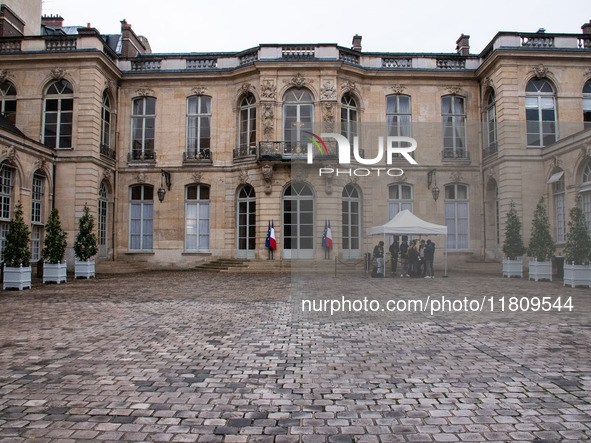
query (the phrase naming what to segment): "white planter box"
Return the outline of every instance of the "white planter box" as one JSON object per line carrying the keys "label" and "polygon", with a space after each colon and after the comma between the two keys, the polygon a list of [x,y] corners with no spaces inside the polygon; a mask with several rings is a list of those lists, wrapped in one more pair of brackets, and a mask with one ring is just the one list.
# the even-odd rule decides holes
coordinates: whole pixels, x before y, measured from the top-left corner
{"label": "white planter box", "polygon": [[502,259],[502,267],[503,277],[509,277],[517,276],[521,278],[523,277],[523,264],[522,259],[516,260]]}
{"label": "white planter box", "polygon": [[59,284],[62,282],[67,282],[67,266],[65,261],[62,263],[53,264],[44,262],[43,267],[43,283],[52,282]]}
{"label": "white planter box", "polygon": [[529,280],[533,280],[537,281],[542,280],[547,280],[552,281],[552,262],[550,261],[539,262],[536,260],[532,261],[529,261]]}
{"label": "white planter box", "polygon": [[81,261],[75,260],[75,278],[87,278],[87,279],[95,277],[95,260]]}
{"label": "white planter box", "polygon": [[572,287],[578,286],[582,286],[591,287],[591,265],[577,265],[564,263],[564,279],[563,286],[569,285]]}
{"label": "white planter box", "polygon": [[3,277],[3,289],[5,290],[8,288],[17,288],[21,290],[25,288],[31,288],[31,266],[25,267],[9,267],[4,264]]}

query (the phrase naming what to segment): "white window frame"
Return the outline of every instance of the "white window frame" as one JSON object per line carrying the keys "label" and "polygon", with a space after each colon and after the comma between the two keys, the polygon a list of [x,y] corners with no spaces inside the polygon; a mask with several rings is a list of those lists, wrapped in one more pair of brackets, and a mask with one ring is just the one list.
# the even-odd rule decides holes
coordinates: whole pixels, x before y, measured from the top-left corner
{"label": "white window frame", "polygon": [[[397,215],[400,211],[408,209],[413,213],[414,201],[414,190],[413,185],[405,183],[393,183],[388,185],[388,220],[390,220]],[[391,198],[391,189],[395,189],[393,188],[397,188],[398,198]],[[403,198],[403,190],[408,189],[410,192],[410,198]]]}
{"label": "white window frame", "polygon": [[[155,154],[155,146],[156,130],[155,126],[156,120],[156,110],[157,100],[153,97],[136,97],[132,99],[131,132],[131,151],[132,159],[153,159]],[[154,114],[148,114],[146,105],[149,101],[153,101],[154,105]],[[142,113],[134,114],[135,103],[142,101]],[[135,133],[137,129],[141,129],[141,139],[136,138]],[[154,132],[152,137],[148,137],[147,133],[150,129]],[[136,141],[139,145],[133,146]],[[152,146],[147,146],[151,143]],[[149,125],[151,122],[151,128]]]}
{"label": "white window frame", "polygon": [[252,155],[256,153],[257,122],[256,117],[256,99],[251,92],[243,96],[240,102],[238,117],[238,131],[239,139],[238,144],[239,156]]}
{"label": "white window frame", "polygon": [[[189,159],[211,159],[212,124],[212,97],[204,95],[200,96],[191,96],[187,98],[186,131],[186,157]],[[209,100],[209,112],[201,112],[202,101]],[[206,121],[209,131],[209,136],[205,138],[200,137],[204,130]],[[197,101],[196,112],[194,113],[190,112],[190,102]],[[202,146],[202,140],[206,140],[205,145]]]}
{"label": "white window frame", "polygon": [[[71,84],[65,80],[60,80],[50,84],[46,89],[44,98],[43,127],[43,143],[56,149],[68,149],[73,147],[73,137],[74,101],[73,88]],[[47,121],[50,114],[56,114],[55,131],[55,145],[49,140],[51,137],[47,133],[49,123]],[[47,109],[48,103],[53,100],[57,101],[57,108],[54,112]],[[62,145],[61,139],[68,136],[68,126],[69,132],[70,143]],[[70,122],[65,121],[67,115],[70,115]],[[55,92],[49,92],[51,88],[55,88]],[[64,92],[67,88],[71,92]],[[64,106],[69,102],[70,106]]]}
{"label": "white window frame", "polygon": [[[154,216],[154,202],[153,198],[154,192],[154,188],[149,185],[134,185],[129,188],[130,203],[129,220],[129,251],[150,252],[153,250],[154,235],[154,228],[153,224]],[[133,188],[141,187],[141,199],[133,199]],[[139,220],[140,224],[139,223],[140,228],[139,232],[133,232],[133,220]],[[139,236],[139,248],[133,248],[132,245],[134,236]],[[133,217],[134,207],[139,209],[140,217],[135,219]],[[152,199],[148,199],[145,198],[147,188],[151,189]],[[148,221],[151,221],[151,229],[149,230],[145,229]],[[147,216],[149,207],[151,212],[150,216]]]}
{"label": "white window frame", "polygon": [[[449,184],[444,187],[445,197],[445,223],[448,228],[447,240],[447,250],[464,251],[470,249],[470,223],[469,200],[470,202],[469,186],[465,184]],[[460,221],[462,218],[460,212],[461,206],[465,206],[465,214],[466,232],[460,232]],[[458,198],[458,190],[462,186],[466,192],[466,198]],[[466,244],[461,247],[459,246],[460,240],[460,236],[466,236]],[[448,188],[453,187],[453,198],[448,198]]]}
{"label": "white window frame", "polygon": [[[210,204],[211,200],[211,187],[203,184],[193,184],[185,186],[185,252],[210,252],[211,208]],[[189,190],[194,187],[197,187],[196,198],[189,198]],[[207,194],[205,199],[205,189],[207,189]],[[191,213],[196,216],[190,217]]]}
{"label": "white window frame", "polygon": [[[526,113],[526,142],[528,148],[542,148],[546,146],[545,137],[553,136],[553,140],[549,143],[554,143],[558,138],[557,112],[556,105],[556,96],[555,89],[550,81],[546,79],[538,79],[534,78],[529,81],[526,87],[525,107]],[[553,120],[544,120],[543,111],[551,109],[553,114]],[[528,119],[528,110],[535,110],[537,115],[535,119]],[[537,134],[538,140],[537,144],[530,143],[530,134]],[[545,132],[545,125],[553,125],[554,131]],[[541,90],[546,83],[550,88],[552,92],[545,92]],[[540,87],[536,86],[536,81],[543,81]],[[537,127],[536,133],[529,130],[535,126]],[[533,88],[537,91],[528,91],[528,88]],[[547,107],[551,102],[551,108]]]}
{"label": "white window frame", "polygon": [[341,99],[341,135],[342,135],[349,140],[351,146],[353,147],[354,137],[358,135],[359,113],[357,102],[352,93],[346,92]]}
{"label": "white window frame", "polygon": [[[446,95],[441,97],[442,127],[444,158],[453,157],[467,158],[467,149],[466,120],[467,116],[466,111],[466,98],[458,95]],[[451,99],[451,112],[444,112],[444,100]],[[456,106],[457,102],[461,102],[462,112],[456,112]],[[451,137],[446,136],[446,131],[451,130]],[[451,125],[447,123],[447,119],[451,119]]]}

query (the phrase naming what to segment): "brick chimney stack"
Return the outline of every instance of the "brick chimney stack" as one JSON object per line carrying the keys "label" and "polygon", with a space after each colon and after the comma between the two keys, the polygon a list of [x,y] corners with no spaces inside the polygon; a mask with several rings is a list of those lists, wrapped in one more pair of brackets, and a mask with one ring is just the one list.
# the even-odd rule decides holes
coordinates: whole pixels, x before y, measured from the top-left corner
{"label": "brick chimney stack", "polygon": [[456,42],[457,46],[456,45],[456,50],[458,54],[464,56],[468,56],[470,48],[469,43],[470,36],[468,35],[464,35],[463,32]]}
{"label": "brick chimney stack", "polygon": [[583,32],[583,34],[591,34],[591,19],[590,22],[586,23],[581,26],[581,28]]}
{"label": "brick chimney stack", "polygon": [[362,36],[355,34],[352,41],[352,48],[350,49],[357,51],[361,51],[362,49],[361,42],[362,40]]}
{"label": "brick chimney stack", "polygon": [[121,56],[124,58],[130,58],[134,57],[138,54],[150,53],[151,51],[134,32],[131,25],[127,23],[127,22],[124,18],[121,22]]}
{"label": "brick chimney stack", "polygon": [[41,18],[41,23],[46,26],[54,28],[62,27],[64,19],[59,15],[43,15]]}

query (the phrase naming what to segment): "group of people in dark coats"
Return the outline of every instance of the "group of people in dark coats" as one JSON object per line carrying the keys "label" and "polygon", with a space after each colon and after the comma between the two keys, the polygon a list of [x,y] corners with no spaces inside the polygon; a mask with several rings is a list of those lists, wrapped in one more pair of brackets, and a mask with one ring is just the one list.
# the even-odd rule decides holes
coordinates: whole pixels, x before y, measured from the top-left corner
{"label": "group of people in dark coats", "polygon": [[[400,263],[400,277],[427,278],[434,278],[434,273],[433,264],[435,249],[435,243],[429,239],[425,240],[412,240],[409,242],[407,236],[402,236],[401,242],[398,236],[395,236],[393,241],[389,248],[391,256],[391,277],[397,276],[398,263]],[[380,274],[384,272],[384,242],[380,241],[378,245],[374,248],[374,257],[377,263],[376,273]]]}

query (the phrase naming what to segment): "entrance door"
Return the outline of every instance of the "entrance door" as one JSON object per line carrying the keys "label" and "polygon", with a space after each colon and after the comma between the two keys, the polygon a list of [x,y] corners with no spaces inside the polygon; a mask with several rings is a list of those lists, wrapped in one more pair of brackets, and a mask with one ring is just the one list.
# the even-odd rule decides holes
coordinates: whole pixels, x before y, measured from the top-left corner
{"label": "entrance door", "polygon": [[237,201],[237,257],[242,258],[251,259],[255,258],[256,238],[256,201],[254,188],[249,185],[244,185],[239,191]]}
{"label": "entrance door", "polygon": [[283,196],[283,254],[285,259],[309,258],[313,258],[314,254],[314,197],[312,189],[308,185],[301,183],[293,183],[286,187]]}

